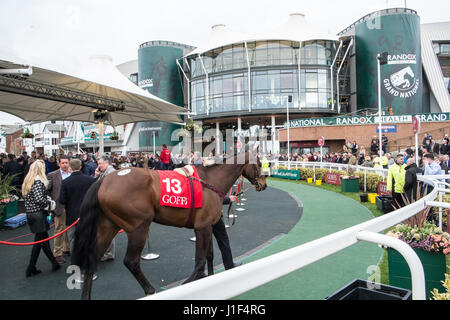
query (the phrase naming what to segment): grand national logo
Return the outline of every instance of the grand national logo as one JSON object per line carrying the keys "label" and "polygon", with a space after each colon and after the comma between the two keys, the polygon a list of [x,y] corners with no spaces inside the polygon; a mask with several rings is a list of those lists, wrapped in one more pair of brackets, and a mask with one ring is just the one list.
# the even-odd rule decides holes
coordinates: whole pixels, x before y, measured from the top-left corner
{"label": "grand national logo", "polygon": [[409,98],[413,96],[418,92],[419,86],[419,78],[415,73],[411,65],[416,65],[417,63],[415,54],[402,54],[398,55],[388,55],[387,60],[387,64],[396,65],[391,73],[388,78],[383,79],[384,86],[388,93],[396,97],[405,98]]}

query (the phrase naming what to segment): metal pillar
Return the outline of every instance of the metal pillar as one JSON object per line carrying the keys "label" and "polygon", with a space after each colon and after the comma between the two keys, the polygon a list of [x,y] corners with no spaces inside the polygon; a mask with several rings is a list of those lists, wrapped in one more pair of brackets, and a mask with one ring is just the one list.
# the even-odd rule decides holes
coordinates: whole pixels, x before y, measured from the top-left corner
{"label": "metal pillar", "polygon": [[216,143],[216,155],[218,155],[222,154],[221,142],[220,135],[220,126],[219,122],[216,122],[216,138],[215,136]]}
{"label": "metal pillar", "polygon": [[275,154],[275,146],[276,128],[276,124],[275,117],[273,114],[271,117],[271,132],[272,150],[272,154]]}
{"label": "metal pillar", "polygon": [[98,125],[99,131],[99,148],[98,153],[99,151],[99,156],[103,155],[104,153],[104,123],[103,121],[99,121]]}

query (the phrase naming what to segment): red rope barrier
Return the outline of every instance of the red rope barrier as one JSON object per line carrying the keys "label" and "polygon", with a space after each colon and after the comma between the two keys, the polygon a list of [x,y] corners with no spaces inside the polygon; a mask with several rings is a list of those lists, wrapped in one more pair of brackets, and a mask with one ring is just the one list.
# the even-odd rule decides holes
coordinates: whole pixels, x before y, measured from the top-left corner
{"label": "red rope barrier", "polygon": [[[73,227],[79,222],[79,219],[77,219],[74,223],[65,229],[49,238],[34,242],[22,243],[11,242],[5,241],[0,241],[0,244],[6,245],[17,246],[28,246],[32,245],[37,244],[51,240],[57,237],[66,232]],[[30,235],[31,234],[27,234],[25,235],[20,236],[16,238],[14,239],[16,239]],[[117,233],[119,234],[124,232],[124,230],[122,229]]]}
{"label": "red rope barrier", "polygon": [[[19,239],[25,237],[32,235],[34,234],[32,233],[26,233],[28,234],[21,235],[16,237],[10,238],[6,240],[3,240],[7,242]],[[53,228],[54,224],[51,224],[50,227],[50,229]]]}
{"label": "red rope barrier", "polygon": [[49,238],[34,242],[24,243],[19,243],[3,241],[0,241],[0,244],[6,245],[19,246],[28,246],[32,245],[37,244],[48,241],[57,237],[64,233],[70,229],[74,226],[79,222],[79,219],[77,219],[73,224],[65,229]]}

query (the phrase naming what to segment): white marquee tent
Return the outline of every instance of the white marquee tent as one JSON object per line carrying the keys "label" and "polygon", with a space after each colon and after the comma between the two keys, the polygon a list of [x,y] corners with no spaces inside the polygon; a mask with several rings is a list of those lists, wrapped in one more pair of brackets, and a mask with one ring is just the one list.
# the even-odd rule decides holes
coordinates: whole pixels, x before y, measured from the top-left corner
{"label": "white marquee tent", "polygon": [[[0,110],[16,116],[28,122],[38,122],[54,120],[79,121],[90,122],[103,121],[115,126],[128,123],[155,120],[176,123],[182,123],[181,115],[186,114],[188,110],[165,101],[143,90],[124,77],[112,63],[111,57],[103,56],[93,56],[75,73],[69,74],[57,71],[25,61],[10,54],[0,52]],[[17,73],[17,69],[23,70]],[[29,75],[25,73],[27,68]]]}

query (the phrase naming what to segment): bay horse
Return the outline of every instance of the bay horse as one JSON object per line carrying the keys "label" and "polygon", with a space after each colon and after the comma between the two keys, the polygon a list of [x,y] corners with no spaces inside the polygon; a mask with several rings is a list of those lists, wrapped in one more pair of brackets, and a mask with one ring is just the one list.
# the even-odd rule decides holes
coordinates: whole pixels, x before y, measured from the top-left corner
{"label": "bay horse", "polygon": [[[155,290],[143,274],[140,265],[140,257],[145,246],[150,226],[153,221],[168,226],[193,228],[196,236],[195,258],[196,262],[193,272],[185,282],[194,281],[199,270],[208,262],[208,275],[213,274],[213,259],[212,226],[221,218],[223,198],[240,176],[244,176],[259,192],[266,188],[265,176],[261,174],[261,166],[259,159],[254,160],[253,155],[245,152],[245,163],[238,165],[238,159],[242,159],[242,154],[229,159],[224,164],[215,164],[209,167],[197,166],[197,171],[202,183],[203,201],[202,207],[195,209],[191,217],[189,209],[160,206],[160,186],[159,175],[157,171],[140,168],[129,168],[116,171],[95,182],[86,193],[80,208],[80,219],[75,234],[74,250],[71,263],[79,266],[84,273],[84,281],[81,299],[91,299],[92,280],[100,258],[104,253],[119,230],[123,229],[128,238],[127,251],[123,262],[133,275],[144,290],[145,295],[154,294]],[[124,170],[130,170],[127,174],[119,173]],[[191,223],[187,225],[188,215]]]}

